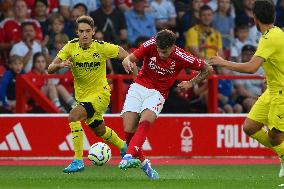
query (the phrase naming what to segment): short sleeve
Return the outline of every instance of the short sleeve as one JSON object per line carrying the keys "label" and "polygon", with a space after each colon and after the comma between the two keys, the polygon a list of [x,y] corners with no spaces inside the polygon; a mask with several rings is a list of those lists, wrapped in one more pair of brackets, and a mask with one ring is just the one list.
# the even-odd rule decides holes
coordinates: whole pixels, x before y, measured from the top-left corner
{"label": "short sleeve", "polygon": [[63,61],[67,60],[71,55],[70,50],[71,49],[70,46],[71,46],[70,42],[68,43],[58,52],[57,57]]}
{"label": "short sleeve", "polygon": [[263,36],[260,40],[256,51],[255,56],[258,56],[264,58],[265,60],[269,58],[275,51],[275,46],[271,45],[271,41],[270,40],[265,38],[265,36]]}
{"label": "short sleeve", "polygon": [[155,41],[155,39],[153,38],[149,40],[140,45],[138,49],[136,49],[133,53],[137,59],[142,60],[143,58],[151,48],[152,44],[153,45]]}
{"label": "short sleeve", "polygon": [[118,56],[119,50],[119,46],[117,45],[112,44],[105,42],[103,42],[104,47],[103,48],[103,54],[104,54],[106,58],[117,58]]}

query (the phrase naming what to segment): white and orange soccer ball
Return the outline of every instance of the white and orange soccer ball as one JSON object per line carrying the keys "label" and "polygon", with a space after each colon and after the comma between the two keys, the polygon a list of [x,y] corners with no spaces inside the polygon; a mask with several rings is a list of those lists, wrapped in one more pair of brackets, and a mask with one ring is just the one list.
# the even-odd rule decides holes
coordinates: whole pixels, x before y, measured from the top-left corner
{"label": "white and orange soccer ball", "polygon": [[98,142],[94,144],[90,147],[88,154],[88,158],[94,165],[101,166],[108,162],[111,158],[111,151],[110,147],[106,144],[102,142]]}

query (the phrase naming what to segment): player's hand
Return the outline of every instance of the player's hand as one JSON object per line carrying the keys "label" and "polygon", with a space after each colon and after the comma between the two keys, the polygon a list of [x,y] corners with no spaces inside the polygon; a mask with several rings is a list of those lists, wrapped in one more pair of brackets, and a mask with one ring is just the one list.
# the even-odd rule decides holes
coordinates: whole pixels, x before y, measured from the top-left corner
{"label": "player's hand", "polygon": [[68,68],[72,67],[73,63],[69,60],[71,59],[66,59],[68,60],[64,61],[60,64],[60,68],[63,68],[68,67]]}
{"label": "player's hand", "polygon": [[223,66],[227,64],[226,61],[227,60],[225,60],[220,56],[219,56],[218,52],[217,55],[210,58],[208,62],[209,65],[216,65]]}
{"label": "player's hand", "polygon": [[185,90],[187,90],[191,88],[192,86],[193,88],[193,85],[191,81],[183,81],[177,85],[180,89]]}
{"label": "player's hand", "polygon": [[133,71],[134,65],[133,61],[132,63],[128,58],[125,58],[122,63],[123,66],[125,70],[128,74]]}

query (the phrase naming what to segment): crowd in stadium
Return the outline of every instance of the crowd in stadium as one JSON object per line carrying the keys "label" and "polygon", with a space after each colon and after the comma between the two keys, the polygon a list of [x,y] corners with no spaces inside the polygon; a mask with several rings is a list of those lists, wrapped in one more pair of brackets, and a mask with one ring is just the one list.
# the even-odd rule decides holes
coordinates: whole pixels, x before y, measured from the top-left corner
{"label": "crowd in stadium", "polygon": [[[15,78],[17,74],[25,74],[63,113],[68,111],[76,104],[73,94],[72,81],[69,70],[61,70],[59,74],[66,74],[66,78],[60,79],[47,79],[39,76],[47,74],[46,68],[62,47],[70,40],[76,37],[75,20],[82,15],[90,15],[95,21],[96,30],[95,39],[118,44],[130,52],[150,37],[154,36],[160,29],[169,29],[175,32],[178,37],[177,44],[195,56],[207,60],[218,53],[227,59],[238,62],[246,62],[251,58],[256,50],[258,41],[261,35],[254,24],[252,10],[254,0],[135,0],[20,0],[0,0],[0,112],[11,113],[15,112]],[[263,80],[218,80],[218,112],[223,113],[237,113],[248,112],[258,97],[266,89]],[[182,113],[207,112],[208,82],[204,82],[187,91],[182,91],[175,87],[171,89],[169,97],[163,109],[163,113]],[[275,24],[284,30],[284,0],[274,0],[277,12]],[[107,64],[108,73],[117,74],[126,74],[118,60],[109,60]],[[240,74],[216,67],[215,74]],[[31,112],[41,112],[36,108],[36,103],[31,101]],[[182,75],[194,74],[189,70],[185,70]],[[256,75],[264,75],[263,70],[259,69]]]}

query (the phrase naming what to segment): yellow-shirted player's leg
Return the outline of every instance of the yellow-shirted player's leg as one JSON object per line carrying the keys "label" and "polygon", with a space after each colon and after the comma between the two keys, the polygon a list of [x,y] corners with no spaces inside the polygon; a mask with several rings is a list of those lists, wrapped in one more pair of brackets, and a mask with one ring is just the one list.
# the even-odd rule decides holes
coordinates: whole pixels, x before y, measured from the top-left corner
{"label": "yellow-shirted player's leg", "polygon": [[78,122],[70,122],[69,125],[71,129],[72,136],[72,140],[74,149],[74,154],[75,152],[74,158],[78,160],[82,160],[83,158],[83,131],[82,126],[80,121],[76,121]]}
{"label": "yellow-shirted player's leg", "polygon": [[[264,125],[268,125],[268,114],[270,107],[270,96],[268,90],[266,90],[258,99],[250,111],[248,115],[248,118],[251,120],[252,124],[258,125],[262,124]],[[262,128],[258,130],[258,131],[251,135],[249,136],[253,138],[263,145],[273,150],[268,136],[268,132],[263,126]]]}
{"label": "yellow-shirted player's leg", "polygon": [[261,129],[252,135],[249,137],[251,137],[256,140],[261,144],[264,145],[264,146],[272,149],[272,146],[269,139],[268,135],[268,131],[264,128]]}
{"label": "yellow-shirted player's leg", "polygon": [[[86,120],[87,125],[89,125],[89,126],[93,123],[99,120],[103,120],[103,114],[107,107],[108,107],[110,99],[110,95],[107,93],[102,93],[95,97],[94,98],[94,102],[92,102],[92,104],[95,110],[93,117]],[[124,141],[118,136],[116,132],[107,126],[103,126],[105,127],[105,131],[101,136],[101,132],[99,136],[105,141],[119,148],[121,156],[125,155],[127,148],[125,141]],[[93,129],[97,135],[96,128],[93,128]],[[93,126],[96,127],[98,126]]]}
{"label": "yellow-shirted player's leg", "polygon": [[123,149],[124,145],[125,142],[120,138],[118,136],[115,131],[108,127],[109,126],[104,126],[106,127],[106,131],[104,135],[101,136],[101,138],[105,140],[107,142],[119,148],[120,150]]}

